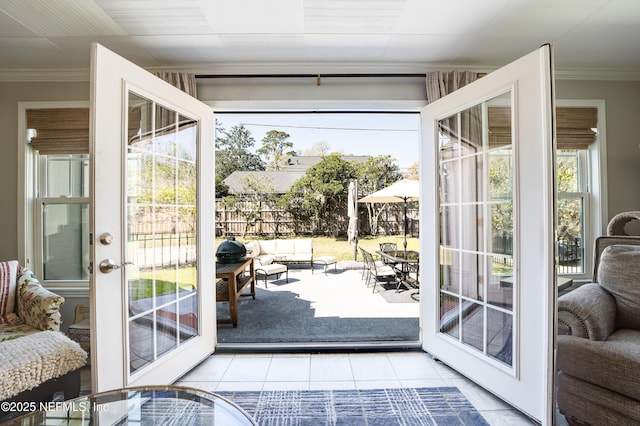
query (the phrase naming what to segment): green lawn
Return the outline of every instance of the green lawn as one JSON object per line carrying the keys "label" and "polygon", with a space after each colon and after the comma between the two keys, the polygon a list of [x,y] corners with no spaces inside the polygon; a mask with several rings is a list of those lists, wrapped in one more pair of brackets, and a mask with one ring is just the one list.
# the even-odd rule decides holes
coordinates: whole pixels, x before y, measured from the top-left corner
{"label": "green lawn", "polygon": [[[354,256],[354,247],[349,243],[345,237],[340,238],[313,236],[313,247],[314,257],[326,255],[336,256],[337,260],[353,260]],[[397,243],[399,249],[403,249],[403,236],[380,236],[374,237],[370,236],[366,236],[359,239],[358,247],[362,247],[373,253],[379,249],[379,242],[393,242]],[[419,251],[419,238],[407,237],[407,249]],[[237,241],[248,242],[259,238],[248,236],[244,240],[236,236]],[[225,238],[221,237],[216,239],[216,248]],[[361,254],[358,252],[358,260],[362,260]],[[281,239],[288,239],[286,236]],[[301,239],[306,237],[297,237]]]}
{"label": "green lawn", "polygon": [[[313,243],[314,257],[326,255],[336,256],[337,260],[354,260],[354,247],[345,238],[319,237],[312,237]],[[140,273],[140,279],[131,285],[130,292],[132,300],[147,298],[152,296],[153,273],[149,271]],[[156,270],[155,276],[156,294],[160,295],[176,291],[174,281],[176,277],[174,268]],[[399,249],[403,248],[403,236],[381,236],[375,237],[367,236],[360,239],[358,245],[373,253],[379,249],[379,242],[395,242]],[[178,272],[177,280],[180,291],[190,291],[196,287],[196,271],[194,267],[182,267]],[[419,238],[407,237],[407,249],[419,251]],[[243,242],[250,242],[255,237],[248,237],[243,240],[237,237],[236,239]],[[216,239],[216,247],[226,239],[221,237]],[[359,252],[357,260],[363,260]]]}

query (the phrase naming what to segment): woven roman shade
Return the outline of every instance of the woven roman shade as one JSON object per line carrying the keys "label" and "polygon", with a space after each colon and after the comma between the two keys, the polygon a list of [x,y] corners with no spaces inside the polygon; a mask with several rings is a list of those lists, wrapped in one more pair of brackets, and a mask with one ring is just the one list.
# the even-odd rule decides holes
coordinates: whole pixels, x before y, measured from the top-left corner
{"label": "woven roman shade", "polygon": [[598,127],[597,113],[598,114],[597,108],[593,107],[556,107],[557,148],[565,150],[582,149],[588,149],[589,145],[595,141],[596,133],[593,129]]}
{"label": "woven roman shade", "polygon": [[[597,108],[591,107],[556,107],[556,123],[557,149],[565,150],[586,149],[595,141],[596,133],[593,129],[598,127],[597,118]],[[510,143],[511,139],[511,109],[508,107],[491,107],[488,112],[489,126],[489,142],[490,146],[500,145],[504,143]]]}
{"label": "woven roman shade", "polygon": [[27,129],[36,129],[37,135],[31,139],[30,146],[42,155],[63,154],[89,154],[89,108],[51,108],[49,109],[31,109],[26,111],[27,121]]}

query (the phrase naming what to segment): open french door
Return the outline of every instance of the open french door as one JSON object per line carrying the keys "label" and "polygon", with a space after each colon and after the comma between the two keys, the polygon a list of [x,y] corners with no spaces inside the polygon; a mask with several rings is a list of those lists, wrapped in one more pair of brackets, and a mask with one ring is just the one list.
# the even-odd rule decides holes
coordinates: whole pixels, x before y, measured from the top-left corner
{"label": "open french door", "polygon": [[554,252],[554,219],[553,80],[551,46],[544,47],[426,106],[422,111],[423,147],[421,154],[423,179],[421,204],[422,298],[422,336],[424,349],[459,372],[543,424],[551,423],[552,404],[555,285]]}
{"label": "open french door", "polygon": [[91,205],[90,224],[92,237],[90,286],[92,329],[91,337],[92,385],[94,392],[134,385],[170,384],[213,351],[215,342],[214,233],[213,113],[209,107],[99,45],[93,44],[91,54],[91,142],[90,159]]}

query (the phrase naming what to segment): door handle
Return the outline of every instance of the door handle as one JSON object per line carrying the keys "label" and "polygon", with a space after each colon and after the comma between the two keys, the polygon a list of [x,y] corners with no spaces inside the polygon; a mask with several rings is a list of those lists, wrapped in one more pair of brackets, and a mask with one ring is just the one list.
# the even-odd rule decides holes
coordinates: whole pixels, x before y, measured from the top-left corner
{"label": "door handle", "polygon": [[111,272],[114,270],[119,269],[124,266],[129,265],[133,265],[133,262],[126,262],[121,265],[116,264],[114,260],[109,258],[100,262],[99,267],[100,271],[106,274]]}

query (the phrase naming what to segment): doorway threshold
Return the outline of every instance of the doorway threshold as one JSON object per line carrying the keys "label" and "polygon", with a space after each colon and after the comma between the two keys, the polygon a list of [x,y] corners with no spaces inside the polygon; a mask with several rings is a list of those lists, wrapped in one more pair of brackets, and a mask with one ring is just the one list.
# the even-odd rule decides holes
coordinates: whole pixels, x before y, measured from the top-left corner
{"label": "doorway threshold", "polygon": [[381,352],[422,350],[422,343],[419,341],[367,341],[363,342],[308,342],[302,343],[298,342],[284,343],[220,343],[216,345],[216,353],[339,353],[362,352]]}

